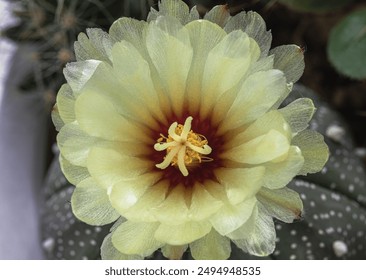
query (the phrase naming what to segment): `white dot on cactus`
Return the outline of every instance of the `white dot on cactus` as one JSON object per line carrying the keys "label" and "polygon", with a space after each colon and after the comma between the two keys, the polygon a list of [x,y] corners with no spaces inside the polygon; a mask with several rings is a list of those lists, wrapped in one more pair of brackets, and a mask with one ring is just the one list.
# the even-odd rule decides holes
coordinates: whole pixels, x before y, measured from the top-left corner
{"label": "white dot on cactus", "polygon": [[74,232],[75,237],[76,236],[80,236],[80,231],[76,230]]}
{"label": "white dot on cactus", "polygon": [[318,220],[319,218],[317,214],[314,214],[313,217],[314,220]]}
{"label": "white dot on cactus", "polygon": [[86,244],[82,241],[81,241],[78,243],[80,247],[84,247],[85,245]]}
{"label": "white dot on cactus", "polygon": [[343,218],[343,213],[342,212],[338,212],[337,215],[339,218]]}
{"label": "white dot on cactus", "polygon": [[64,247],[62,246],[58,246],[57,250],[58,248],[58,252],[59,250],[60,252],[64,251]]}
{"label": "white dot on cactus", "polygon": [[306,245],[306,247],[311,247],[312,245],[312,243],[311,242],[307,242]]}
{"label": "white dot on cactus", "polygon": [[351,184],[348,186],[348,190],[351,192],[355,191],[354,190],[354,186],[355,185]]}
{"label": "white dot on cactus", "polygon": [[354,151],[355,155],[362,158],[366,157],[366,148],[360,147],[358,149],[357,147]]}
{"label": "white dot on cactus", "polygon": [[297,234],[296,230],[291,230],[290,233],[291,235],[295,236]]}
{"label": "white dot on cactus", "polygon": [[348,253],[348,248],[344,241],[338,240],[332,243],[334,244],[332,245],[333,249],[334,252],[337,257],[341,257]]}
{"label": "white dot on cactus", "polygon": [[88,257],[87,256],[83,256],[82,259],[83,260],[88,260]]}
{"label": "white dot on cactus", "polygon": [[42,246],[45,251],[50,253],[51,252],[53,251],[55,244],[55,240],[52,238],[48,238],[46,239],[42,242]]}
{"label": "white dot on cactus", "polygon": [[94,228],[95,232],[97,232],[98,233],[102,231],[102,228],[98,226]]}
{"label": "white dot on cactus", "polygon": [[304,236],[301,237],[301,240],[305,242],[308,240],[308,237],[304,235]]}
{"label": "white dot on cactus", "polygon": [[291,255],[290,258],[291,260],[295,260],[296,259],[296,255]]}
{"label": "white dot on cactus", "polygon": [[76,243],[72,240],[68,240],[68,244],[71,246],[75,244]]}
{"label": "white dot on cactus", "polygon": [[322,174],[326,174],[328,170],[327,171],[327,167],[324,167],[321,171]]}
{"label": "white dot on cactus", "polygon": [[292,249],[296,249],[297,248],[297,244],[296,243],[292,243],[290,247]]}
{"label": "white dot on cactus", "polygon": [[320,198],[321,198],[324,202],[327,198],[325,194],[321,194]]}
{"label": "white dot on cactus", "polygon": [[90,229],[86,229],[85,232],[86,235],[90,235],[91,234],[91,230]]}
{"label": "white dot on cactus", "polygon": [[280,251],[279,250],[275,250],[273,254],[275,255],[273,256],[277,256],[280,255]]}
{"label": "white dot on cactus", "polygon": [[326,233],[328,234],[332,234],[334,232],[334,228],[332,227],[330,227],[326,229]]}
{"label": "white dot on cactus", "polygon": [[76,254],[77,253],[73,250],[69,250],[71,251],[69,252],[70,256],[75,256]]}
{"label": "white dot on cactus", "polygon": [[345,129],[338,125],[330,125],[326,130],[325,134],[331,139],[336,142],[340,143],[344,137],[345,135]]}
{"label": "white dot on cactus", "polygon": [[324,235],[324,231],[320,229],[318,231],[319,236],[320,235]]}
{"label": "white dot on cactus", "polygon": [[91,241],[90,239],[90,244],[93,246],[97,245],[97,242],[96,241],[92,239]]}
{"label": "white dot on cactus", "polygon": [[314,201],[310,201],[310,205],[311,207],[315,207],[315,205],[316,205]]}
{"label": "white dot on cactus", "polygon": [[346,175],[343,173],[340,174],[340,179],[343,180],[347,179],[346,178]]}
{"label": "white dot on cactus", "polygon": [[320,242],[319,245],[320,248],[324,248],[325,246],[326,245],[322,242]]}
{"label": "white dot on cactus", "polygon": [[276,225],[276,230],[281,230],[282,228],[283,227],[279,224]]}
{"label": "white dot on cactus", "polygon": [[301,193],[300,196],[302,200],[306,200],[306,195],[303,193]]}

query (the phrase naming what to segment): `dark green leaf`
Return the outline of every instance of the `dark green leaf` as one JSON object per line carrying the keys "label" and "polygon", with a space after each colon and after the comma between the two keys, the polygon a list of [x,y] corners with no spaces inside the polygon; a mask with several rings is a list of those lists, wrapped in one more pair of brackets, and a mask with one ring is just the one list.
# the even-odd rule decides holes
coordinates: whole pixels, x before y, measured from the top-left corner
{"label": "dark green leaf", "polygon": [[362,10],[357,11],[349,15],[332,29],[328,43],[328,47],[327,49],[329,60],[341,74],[357,79],[366,79],[366,9]]}

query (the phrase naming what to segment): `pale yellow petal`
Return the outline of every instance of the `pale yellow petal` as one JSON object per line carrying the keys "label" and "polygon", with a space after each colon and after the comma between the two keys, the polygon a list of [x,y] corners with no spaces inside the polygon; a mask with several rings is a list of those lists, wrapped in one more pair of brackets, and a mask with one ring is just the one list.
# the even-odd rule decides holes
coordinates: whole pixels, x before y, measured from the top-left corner
{"label": "pale yellow petal", "polygon": [[[143,106],[145,110],[140,110],[138,116],[139,121],[150,125],[148,126],[153,127],[153,119],[157,119],[161,122],[166,122],[165,115],[162,111],[160,106],[158,93],[156,92],[151,75],[149,64],[140,54],[132,44],[126,41],[116,43],[113,47],[112,52],[113,68],[116,73],[118,73],[121,92],[137,103],[139,107]],[[126,103],[124,100],[120,102]]]}
{"label": "pale yellow petal", "polygon": [[215,198],[206,190],[205,186],[201,185],[200,183],[196,183],[193,188],[191,202],[189,209],[188,216],[190,220],[195,221],[200,221],[204,220],[208,218],[219,210],[223,206],[223,202],[220,200]]}
{"label": "pale yellow petal", "polygon": [[105,237],[101,246],[101,256],[102,260],[141,260],[144,258],[138,255],[130,255],[124,254],[118,251],[114,246],[112,242],[112,232]]}
{"label": "pale yellow petal", "polygon": [[97,60],[89,60],[85,61],[73,62],[67,64],[63,71],[63,73],[68,84],[71,88],[75,96],[78,96],[81,90],[84,86],[89,80],[91,78],[98,67],[102,62]]}
{"label": "pale yellow petal", "polygon": [[113,187],[117,183],[121,181],[135,178],[140,175],[144,173],[151,168],[151,163],[145,160],[139,159],[139,158],[122,154],[117,150],[112,148],[100,147],[94,147],[89,151],[89,156],[87,162],[87,167],[92,177],[102,186],[107,189]]}
{"label": "pale yellow petal", "polygon": [[275,130],[270,130],[267,134],[260,136],[249,141],[241,145],[231,149],[224,153],[222,157],[238,162],[250,164],[259,164],[267,162],[279,157],[287,153],[290,147],[289,142],[286,136]]}
{"label": "pale yellow petal", "polygon": [[135,205],[142,195],[144,195],[146,191],[154,185],[161,176],[157,173],[147,173],[131,179],[121,181],[113,186],[109,194],[111,205],[122,215],[128,209]]}
{"label": "pale yellow petal", "polygon": [[270,189],[276,189],[281,188],[287,185],[294,177],[298,175],[303,166],[304,162],[304,158],[299,148],[295,146],[291,146],[286,157],[280,160],[276,159],[270,162],[264,164],[265,169],[265,173],[263,177],[263,186],[264,186]]}
{"label": "pale yellow petal", "polygon": [[225,148],[228,149],[249,141],[255,139],[255,138],[268,133],[272,129],[276,130],[285,136],[290,140],[292,139],[292,135],[290,127],[281,113],[276,110],[268,112],[256,120],[246,129],[243,132],[236,135],[225,144]]}
{"label": "pale yellow petal", "polygon": [[217,25],[213,23],[206,20],[201,20],[197,21],[193,21],[186,25],[186,27],[189,33],[191,43],[193,50],[193,56],[191,68],[189,74],[187,81],[187,98],[190,104],[189,109],[192,113],[197,113],[200,103],[200,102],[204,102],[201,95],[201,86],[206,60],[209,52],[213,48],[226,36],[226,32],[221,28]]}
{"label": "pale yellow petal", "polygon": [[79,166],[74,165],[72,164],[60,154],[59,158],[61,170],[67,179],[71,184],[76,185],[87,178],[91,176],[87,168]]}
{"label": "pale yellow petal", "polygon": [[75,102],[75,97],[71,88],[68,84],[63,84],[58,92],[56,100],[57,104],[58,111],[60,115],[61,118],[65,124],[75,121],[75,112],[74,108]]}
{"label": "pale yellow petal", "polygon": [[111,49],[113,44],[109,34],[98,28],[87,28],[86,33],[87,31],[87,36],[83,33],[78,34],[78,40],[74,44],[75,53],[77,60],[82,61],[84,60],[95,59],[103,61],[110,62],[109,58]]}
{"label": "pale yellow petal", "polygon": [[[272,253],[275,248],[275,244],[276,234],[272,217],[268,216],[259,206],[259,211],[255,211],[252,216],[235,234],[239,239],[233,239],[234,244],[238,247],[244,251],[256,256],[266,256]],[[228,237],[232,238],[231,236]]]}
{"label": "pale yellow petal", "polygon": [[295,45],[284,45],[273,48],[269,53],[274,55],[274,68],[278,69],[284,72],[288,82],[292,82],[293,83],[299,80],[303,73],[305,67],[304,58],[304,54],[303,50],[299,47]]}
{"label": "pale yellow petal", "polygon": [[177,19],[166,16],[164,17],[160,17],[155,21],[151,22],[147,30],[146,41],[148,52],[160,78],[163,89],[165,93],[170,99],[173,110],[176,114],[181,115],[183,108],[185,94],[186,82],[193,55],[193,51],[190,43],[188,31],[185,27],[181,26]]}
{"label": "pale yellow petal", "polygon": [[307,128],[309,122],[313,116],[315,112],[315,108],[312,100],[307,98],[299,98],[294,101],[285,107],[278,110],[283,116],[286,120],[289,125],[290,125],[292,133],[297,133]]}
{"label": "pale yellow petal", "polygon": [[147,52],[146,45],[144,41],[144,32],[148,24],[144,21],[140,21],[135,19],[126,17],[121,18],[116,20],[111,26],[109,32],[112,39],[117,42],[126,41],[130,43],[140,52],[142,56],[146,58]]}
{"label": "pale yellow petal", "polygon": [[194,241],[204,236],[211,231],[211,225],[208,221],[203,221],[197,222],[192,221],[179,225],[174,225],[174,226],[167,224],[161,224],[155,233],[155,238],[163,243],[166,243],[172,245],[184,245]]}
{"label": "pale yellow petal", "polygon": [[93,225],[103,225],[108,224],[118,219],[119,215],[114,209],[110,203],[106,190],[102,188],[90,177],[89,177],[78,184],[73,193],[71,200],[71,204],[73,212],[77,218],[86,223]]}
{"label": "pale yellow petal", "polygon": [[263,57],[267,55],[271,45],[272,37],[271,32],[266,30],[266,24],[262,17],[258,13],[251,11],[247,12],[241,12],[230,18],[226,24],[224,28],[227,33],[231,32],[239,29],[245,32],[257,42],[261,50],[261,56]]}
{"label": "pale yellow petal", "polygon": [[157,218],[151,214],[152,209],[158,207],[166,198],[167,193],[169,188],[169,181],[160,181],[154,185],[147,190],[138,200],[134,205],[124,212],[124,217],[130,220],[136,221],[147,222],[156,222]]}
{"label": "pale yellow petal", "polygon": [[320,134],[314,131],[307,130],[302,131],[294,137],[291,144],[297,146],[301,149],[302,156],[303,156],[305,161],[303,166],[299,173],[301,175],[305,175],[308,173],[315,173],[320,171],[324,166],[328,159],[329,155],[329,151],[327,146],[324,141],[324,137]]}
{"label": "pale yellow petal", "polygon": [[60,130],[64,125],[65,124],[60,115],[58,109],[57,103],[53,106],[51,114],[52,121],[55,127],[56,131],[60,131]]}
{"label": "pale yellow petal", "polygon": [[263,187],[257,195],[257,200],[261,203],[268,213],[270,215],[284,222],[288,223],[292,223],[296,219],[300,219],[302,215],[303,208],[303,204],[298,193],[288,188],[283,188],[275,190],[271,190]]}
{"label": "pale yellow petal", "polygon": [[86,167],[86,163],[90,149],[96,144],[99,140],[93,137],[82,131],[79,125],[75,122],[69,123],[62,127],[60,131],[57,136],[57,143],[60,149],[62,155],[71,163],[79,166]]}
{"label": "pale yellow petal", "polygon": [[212,107],[216,102],[218,97],[231,88],[235,87],[238,83],[245,75],[252,61],[257,58],[255,54],[257,48],[251,48],[250,39],[244,32],[238,30],[230,33],[221,40],[208,54],[202,78],[201,98],[206,102],[201,105],[201,116],[204,117],[211,111]]}
{"label": "pale yellow petal", "polygon": [[112,238],[112,243],[121,253],[131,255],[137,255],[145,257],[150,255],[164,244],[154,238],[154,234],[156,230],[159,226],[159,223],[138,222],[126,221],[119,226],[113,233]]}
{"label": "pale yellow petal", "polygon": [[114,141],[134,141],[140,143],[148,140],[142,129],[135,123],[127,119],[117,112],[114,104],[102,95],[95,92],[85,92],[79,96],[75,104],[75,108],[76,118],[82,130],[92,136]]}
{"label": "pale yellow petal", "polygon": [[161,250],[164,256],[165,257],[171,260],[180,260],[187,249],[188,247],[187,245],[177,246],[165,245]]}
{"label": "pale yellow petal", "polygon": [[220,131],[224,131],[229,129],[233,129],[253,121],[264,114],[281,98],[289,92],[284,74],[278,70],[270,70],[255,73],[251,75],[246,79],[224,121],[220,127]]}
{"label": "pale yellow petal", "polygon": [[151,214],[155,216],[158,221],[164,224],[169,224],[173,226],[182,224],[188,221],[188,208],[185,199],[185,188],[182,184],[174,187],[163,202],[159,206],[152,209]]}
{"label": "pale yellow petal", "polygon": [[244,201],[236,205],[227,204],[222,207],[218,212],[209,219],[212,225],[215,229],[218,232],[222,235],[226,235],[234,231],[243,225],[250,217],[254,208],[255,208],[257,201],[255,197]]}
{"label": "pale yellow petal", "polygon": [[228,20],[229,20],[230,16],[228,5],[219,5],[215,6],[205,14],[204,19],[212,22],[220,26],[220,27],[224,27]]}
{"label": "pale yellow petal", "polygon": [[166,0],[162,1],[159,1],[159,10],[158,14],[164,16],[170,16],[176,18],[180,21],[181,24],[185,24],[187,22],[189,15],[189,8],[187,4],[182,1],[172,0]]}
{"label": "pale yellow petal", "polygon": [[255,167],[253,168],[220,168],[215,170],[215,175],[220,184],[225,188],[228,199],[231,204],[237,204],[242,202],[253,197],[259,190],[261,188],[265,171],[265,167]]}
{"label": "pale yellow petal", "polygon": [[189,245],[191,252],[193,258],[197,260],[222,260],[230,258],[231,248],[230,239],[219,234],[213,229],[212,229],[209,234],[195,241]]}

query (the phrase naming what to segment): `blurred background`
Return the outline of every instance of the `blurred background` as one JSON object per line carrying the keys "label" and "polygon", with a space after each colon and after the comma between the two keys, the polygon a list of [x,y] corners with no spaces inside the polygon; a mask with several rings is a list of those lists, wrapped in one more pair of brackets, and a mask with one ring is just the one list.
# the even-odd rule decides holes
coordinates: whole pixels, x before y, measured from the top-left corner
{"label": "blurred background", "polygon": [[[49,168],[58,151],[54,144],[56,133],[50,118],[50,113],[55,101],[58,89],[64,82],[62,70],[66,63],[74,60],[73,46],[78,34],[90,27],[99,27],[106,31],[114,20],[122,16],[145,19],[151,7],[158,9],[158,1],[153,0],[0,0],[0,207],[0,259],[43,259],[56,245],[57,238],[45,238],[44,210],[50,197],[45,195],[44,184],[45,178],[50,181]],[[218,4],[226,4],[231,14],[234,15],[244,10],[253,10],[258,12],[265,20],[273,36],[272,47],[287,44],[298,44],[305,53],[305,72],[299,83],[316,93],[342,120],[345,126],[334,126],[324,132],[330,140],[338,143],[343,148],[350,150],[357,158],[358,166],[364,170],[366,154],[366,4],[364,0],[248,0],[244,1],[190,0],[185,2],[191,7],[195,5],[202,16],[214,6]],[[347,197],[364,210],[364,198],[359,196]],[[352,145],[343,145],[342,138],[351,138]],[[365,183],[359,178],[361,187]],[[56,235],[63,235],[58,230]],[[365,228],[364,222],[360,228]]]}

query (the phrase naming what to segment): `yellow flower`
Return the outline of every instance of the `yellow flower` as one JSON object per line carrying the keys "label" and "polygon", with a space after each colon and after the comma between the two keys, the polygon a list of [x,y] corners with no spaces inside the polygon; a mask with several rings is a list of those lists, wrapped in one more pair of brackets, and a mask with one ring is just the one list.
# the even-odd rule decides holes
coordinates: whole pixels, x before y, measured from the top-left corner
{"label": "yellow flower", "polygon": [[188,247],[194,259],[227,259],[231,250],[230,240],[243,250],[254,255],[263,256],[272,253],[276,244],[273,217],[288,223],[300,217],[303,206],[298,194],[285,186],[294,176],[320,171],[328,157],[328,150],[320,134],[306,129],[315,109],[311,100],[304,98],[298,99],[284,108],[278,109],[304,70],[303,54],[300,48],[294,45],[280,46],[270,51],[271,33],[267,31],[263,20],[257,13],[251,12],[230,16],[225,6],[216,6],[200,20],[195,7],[191,10],[180,0],[162,0],[158,11],[151,9],[147,22],[126,18],[118,19],[106,33],[98,29],[87,29],[87,36],[81,33],[75,45],[77,62],[68,64],[64,72],[67,82],[59,91],[53,117],[57,129],[62,169],[69,181],[76,185],[71,201],[74,214],[81,220],[91,225],[102,225],[117,221],[101,247],[102,258],[130,259],[147,257],[160,248],[167,258],[180,258]]}

